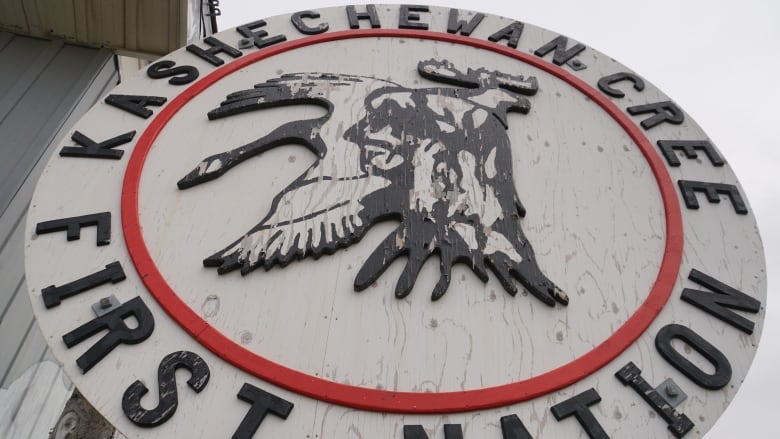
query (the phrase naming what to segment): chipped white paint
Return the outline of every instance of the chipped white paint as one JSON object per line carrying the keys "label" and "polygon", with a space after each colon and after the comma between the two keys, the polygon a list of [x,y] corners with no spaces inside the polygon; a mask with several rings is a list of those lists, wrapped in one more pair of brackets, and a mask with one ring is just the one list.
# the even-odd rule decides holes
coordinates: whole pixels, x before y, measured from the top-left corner
{"label": "chipped white paint", "polygon": [[[281,54],[239,70],[192,99],[162,131],[148,157],[140,184],[141,225],[148,250],[169,285],[206,323],[243,348],[303,373],[352,386],[408,392],[454,392],[500,385],[534,377],[573,361],[610,336],[640,307],[656,277],[665,250],[664,211],[653,173],[629,137],[604,111],[572,87],[541,70],[495,53],[431,40],[374,38],[320,44]],[[119,197],[126,161],[69,160],[53,157],[29,213],[28,236],[37,221],[111,209],[114,233],[111,246],[95,247],[88,228],[65,251],[60,233],[29,239],[28,270],[32,302],[44,333],[58,336],[93,318],[89,305],[111,292],[123,301],[140,295],[156,317],[156,329],[149,341],[136,346],[120,346],[85,376],[76,369],[75,360],[93,340],[69,350],[55,340],[51,347],[89,400],[128,437],[223,437],[232,434],[249,407],[234,396],[245,381],[296,404],[287,422],[269,415],[261,426],[263,437],[401,438],[403,424],[423,424],[431,437],[440,437],[442,423],[462,423],[466,438],[501,438],[499,417],[517,413],[534,437],[585,437],[575,420],[554,421],[548,408],[594,386],[603,400],[591,410],[611,436],[671,437],[661,419],[648,417],[649,409],[634,391],[621,385],[612,375],[628,361],[635,361],[653,385],[671,376],[691,397],[678,408],[694,420],[697,428],[686,437],[701,437],[722,412],[746,374],[761,332],[763,313],[747,316],[758,324],[750,337],[678,300],[681,288],[694,287],[686,275],[694,267],[765,301],[762,248],[752,215],[736,216],[728,202],[705,204],[697,211],[683,209],[685,252],[671,300],[641,338],[601,370],[559,391],[497,409],[442,415],[381,414],[325,403],[276,386],[236,368],[201,345],[172,321],[146,290],[126,251],[119,220]],[[434,54],[462,69],[480,67],[537,77],[540,93],[529,98],[529,114],[510,114],[507,122],[515,187],[528,213],[520,222],[541,267],[571,298],[570,306],[550,308],[521,291],[515,298],[505,293],[493,275],[485,285],[465,266],[454,268],[449,294],[432,303],[427,295],[439,274],[435,261],[424,265],[411,296],[399,301],[392,294],[403,264],[394,264],[366,292],[354,293],[354,277],[369,253],[396,225],[387,223],[374,226],[358,244],[318,259],[308,258],[264,272],[220,275],[203,267],[201,260],[258,223],[268,212],[274,198],[299,174],[311,182],[283,195],[262,229],[237,243],[251,258],[270,251],[293,252],[302,241],[324,242],[334,239],[330,226],[321,234],[319,224],[336,225],[336,236],[358,227],[361,197],[382,189],[388,182],[370,171],[363,173],[359,148],[345,141],[330,146],[334,152],[313,165],[314,155],[297,145],[278,148],[243,163],[219,179],[181,194],[175,183],[203,158],[255,140],[287,121],[321,117],[321,107],[274,108],[209,122],[205,115],[231,93],[289,72],[329,72],[389,78],[400,86],[418,88],[442,86],[417,76],[416,64]],[[169,353],[183,348],[200,354],[213,370],[210,384],[197,396],[179,382],[180,405],[174,418],[156,429],[138,429],[121,412],[121,392],[137,378],[154,384],[158,362]],[[720,391],[701,390],[658,356],[653,343],[657,330],[672,322],[688,325],[727,354],[734,371],[733,384]],[[465,208],[493,221],[514,213],[497,210],[495,188],[479,189],[470,181],[480,168],[488,175],[497,175],[495,147],[483,164],[466,152],[458,153],[462,184],[457,193],[447,195],[452,208]],[[93,271],[116,259],[122,261],[128,280],[67,299],[56,310],[43,310],[39,290]],[[142,132],[149,123],[100,103],[77,127],[99,140],[133,129]],[[431,208],[431,198],[447,186],[426,185],[422,171],[451,177],[453,169],[434,169],[430,154],[452,146],[413,138],[420,145],[414,158],[422,174],[415,176],[416,209]],[[338,140],[362,113],[363,102],[343,97],[319,135]],[[451,109],[440,96],[427,104],[449,126],[483,125],[488,117],[467,104]],[[574,74],[592,86],[602,77],[626,68],[590,48],[581,57],[589,67]],[[175,97],[182,89],[138,75],[113,92]],[[690,117],[681,126],[662,125],[646,133],[651,140],[707,137]],[[401,164],[380,143],[410,140],[380,131],[371,146],[373,168],[390,169]],[[558,35],[526,24],[518,50],[529,53]],[[668,169],[672,179],[712,179],[712,168],[704,161]],[[482,40],[513,21],[487,15],[472,36]],[[626,102],[655,102],[669,99],[650,84],[642,93],[626,88]],[[332,31],[348,28],[343,8],[319,10]],[[490,233],[486,249],[519,258],[503,235]],[[165,58],[197,66],[205,77],[212,67],[182,50]],[[286,17],[269,18],[267,29],[300,38]],[[456,223],[451,226],[470,246],[479,247],[473,225]],[[448,9],[432,8],[431,29],[446,29]],[[398,23],[398,7],[378,7],[383,23]],[[388,82],[367,80],[350,92],[365,94]],[[491,106],[502,99],[498,90],[472,99]],[[231,30],[217,36],[235,47],[240,35]],[[736,181],[728,165],[719,171],[718,180]],[[215,413],[221,422],[200,421],[203,413]],[[336,89],[321,89],[322,94],[337,102]],[[392,98],[411,106],[400,93]],[[202,173],[219,164],[204,163]]]}
{"label": "chipped white paint", "polygon": [[472,120],[472,125],[477,128],[482,126],[489,116],[488,112],[483,109],[477,109],[471,114]]}
{"label": "chipped white paint", "polygon": [[210,163],[205,171],[202,172],[206,173],[212,173],[217,171],[221,169],[222,168],[222,164],[221,160],[216,160]]}
{"label": "chipped white paint", "polygon": [[470,152],[464,151],[458,152],[458,160],[461,168],[462,176],[460,187],[461,191],[457,201],[451,208],[450,216],[456,209],[465,211],[465,213],[478,215],[484,225],[488,227],[493,225],[497,220],[503,218],[504,214],[499,203],[495,193],[495,189],[491,184],[482,185],[479,180],[476,159]]}
{"label": "chipped white paint", "polygon": [[[494,107],[501,102],[511,102],[516,99],[508,92],[502,89],[497,88],[488,90],[481,94],[471,97],[470,100],[478,104],[489,107]],[[480,116],[479,119],[483,121],[487,119]],[[474,126],[480,126],[480,124]]]}
{"label": "chipped white paint", "polygon": [[262,229],[247,235],[233,247],[223,253],[228,254],[239,251],[254,263],[261,257],[279,251],[285,256],[296,250],[304,251],[308,241],[314,246],[321,246],[329,244],[363,226],[359,213],[364,207],[361,202],[366,195],[382,189],[389,183],[384,178],[369,174],[361,178],[342,180],[330,176],[326,179],[319,177],[316,169],[312,169],[307,176],[312,178],[308,184],[283,194],[276,208],[263,223]]}
{"label": "chipped white paint", "polygon": [[435,121],[442,131],[449,133],[451,133],[455,132],[456,128],[456,127],[444,121],[439,120]]}
{"label": "chipped white paint", "polygon": [[[414,184],[412,192],[409,197],[410,209],[416,210],[422,212],[432,212],[434,204],[440,200],[440,194],[445,190],[447,186],[446,182],[441,181],[441,175],[445,174],[446,166],[443,162],[439,164],[445,168],[439,168],[434,171],[434,165],[436,164],[435,155],[444,149],[444,145],[438,142],[434,142],[430,139],[424,139],[420,147],[415,150],[413,158],[414,172]],[[432,184],[430,177],[436,173],[440,175]]]}
{"label": "chipped white paint", "polygon": [[494,178],[497,174],[495,159],[496,161],[496,148],[492,148],[485,163],[483,164],[486,176],[490,179]]}

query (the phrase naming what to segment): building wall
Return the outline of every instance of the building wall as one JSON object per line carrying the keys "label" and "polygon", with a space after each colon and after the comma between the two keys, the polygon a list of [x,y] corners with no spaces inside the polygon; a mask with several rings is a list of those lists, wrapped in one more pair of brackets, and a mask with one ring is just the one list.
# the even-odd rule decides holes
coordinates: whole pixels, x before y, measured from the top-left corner
{"label": "building wall", "polygon": [[59,41],[47,41],[0,32],[0,438],[46,438],[59,417],[63,407],[72,390],[72,385],[49,353],[47,345],[34,320],[25,281],[23,248],[25,239],[26,213],[36,182],[55,146],[60,140],[71,136],[70,127],[100,98],[118,83],[118,75],[112,51],[72,46]]}
{"label": "building wall", "polygon": [[203,10],[209,8],[200,0],[2,0],[0,4],[0,30],[39,38],[56,39],[84,46],[98,48],[104,47],[152,59],[170,52],[202,36],[199,25]]}

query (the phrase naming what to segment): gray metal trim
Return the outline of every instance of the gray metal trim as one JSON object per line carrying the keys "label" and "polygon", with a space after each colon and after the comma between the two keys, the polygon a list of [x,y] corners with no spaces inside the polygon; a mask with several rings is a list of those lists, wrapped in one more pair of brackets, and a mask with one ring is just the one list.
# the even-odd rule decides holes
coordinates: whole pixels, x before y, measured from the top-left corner
{"label": "gray metal trim", "polygon": [[50,41],[44,51],[39,53],[35,60],[19,77],[16,83],[11,86],[11,91],[0,99],[0,123],[2,123],[19,102],[36,82],[41,74],[59,53],[64,45],[63,41]]}
{"label": "gray metal trim", "polygon": [[14,35],[10,33],[6,32],[0,32],[0,52],[9,44],[14,37]]}
{"label": "gray metal trim", "polygon": [[[53,141],[57,133],[62,129],[64,122],[73,111],[79,101],[83,98],[85,91],[105,65],[112,59],[108,50],[102,50],[95,53],[89,65],[83,70],[97,72],[89,77],[83,77],[73,84],[70,92],[65,95],[61,102],[55,109],[48,121],[40,128],[39,133],[29,144],[36,145],[48,145]],[[31,170],[17,166],[0,186],[0,212],[5,212],[12,197],[7,197],[7,193],[12,191],[15,197],[19,187],[14,190],[11,186],[14,182],[25,181]],[[47,148],[40,150],[31,147],[20,157],[20,161],[30,159],[37,152],[36,162],[44,155]]]}

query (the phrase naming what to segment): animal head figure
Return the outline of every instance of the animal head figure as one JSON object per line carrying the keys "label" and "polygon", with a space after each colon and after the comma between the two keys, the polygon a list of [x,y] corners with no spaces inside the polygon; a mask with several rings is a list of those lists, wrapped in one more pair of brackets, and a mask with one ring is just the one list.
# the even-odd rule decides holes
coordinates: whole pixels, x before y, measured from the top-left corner
{"label": "animal head figure", "polygon": [[177,183],[181,190],[218,178],[241,162],[274,147],[292,143],[304,145],[317,154],[318,160],[275,198],[267,216],[237,240],[203,261],[205,266],[216,267],[220,275],[239,268],[243,275],[259,267],[284,266],[295,258],[323,255],[358,241],[372,224],[391,219],[401,223],[377,246],[357,274],[354,287],[359,291],[374,283],[394,260],[403,255],[408,259],[394,291],[399,299],[409,294],[426,259],[436,253],[440,260],[440,278],[431,295],[434,301],[447,291],[453,263],[465,263],[485,282],[491,270],[509,294],[517,294],[514,278],[546,305],[568,304],[568,297],[539,270],[532,247],[521,230],[520,220],[526,214],[514,188],[510,141],[506,133],[508,111],[527,113],[531,107],[528,98],[538,91],[536,80],[483,69],[461,72],[446,61],[427,60],[418,64],[418,73],[425,78],[455,86],[413,89],[381,79],[349,75],[312,73],[290,74],[256,85],[254,89],[233,93],[208,115],[210,120],[281,105],[312,104],[326,108],[326,116],[284,124],[260,139],[227,152],[208,157]]}

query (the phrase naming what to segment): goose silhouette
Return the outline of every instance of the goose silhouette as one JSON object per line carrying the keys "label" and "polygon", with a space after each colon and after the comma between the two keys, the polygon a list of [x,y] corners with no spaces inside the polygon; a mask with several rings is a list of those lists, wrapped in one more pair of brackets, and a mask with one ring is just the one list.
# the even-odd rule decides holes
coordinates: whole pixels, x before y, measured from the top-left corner
{"label": "goose silhouette", "polygon": [[518,293],[514,279],[546,305],[568,304],[568,296],[542,273],[520,223],[526,212],[514,188],[510,140],[506,132],[508,112],[528,113],[530,106],[528,98],[538,91],[537,79],[482,69],[460,71],[447,61],[428,60],[418,63],[418,75],[449,86],[422,88],[409,88],[385,79],[346,74],[314,73],[287,74],[232,94],[207,116],[212,120],[283,105],[317,105],[327,110],[325,116],[285,123],[255,141],[206,158],[177,183],[182,190],[219,178],[241,162],[278,146],[300,144],[317,154],[316,162],[275,197],[268,213],[258,224],[221,250],[204,259],[204,267],[215,267],[221,275],[238,269],[244,275],[259,267],[285,266],[292,260],[309,256],[316,258],[357,242],[374,223],[393,220],[400,223],[368,256],[355,278],[354,287],[359,292],[375,282],[397,257],[406,256],[408,260],[397,282],[395,294],[399,299],[408,296],[425,261],[436,253],[440,261],[440,277],[431,294],[433,301],[442,297],[449,287],[453,263],[465,263],[485,283],[490,269],[510,295]]}

